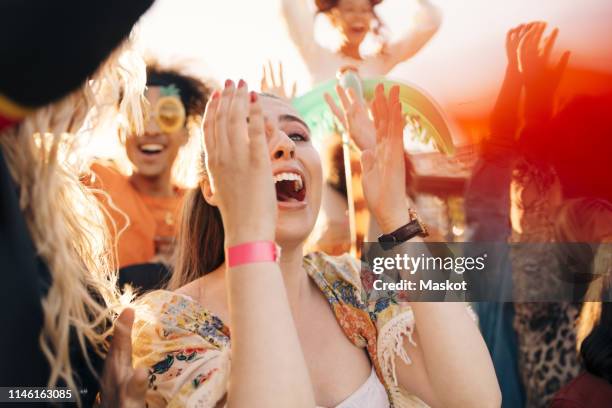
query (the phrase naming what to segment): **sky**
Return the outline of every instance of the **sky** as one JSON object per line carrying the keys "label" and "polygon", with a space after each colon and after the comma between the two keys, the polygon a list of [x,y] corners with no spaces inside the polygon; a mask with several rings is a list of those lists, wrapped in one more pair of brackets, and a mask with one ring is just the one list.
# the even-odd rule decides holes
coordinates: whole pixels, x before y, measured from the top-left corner
{"label": "sky", "polygon": [[[558,55],[564,49],[573,49],[571,64],[612,72],[612,30],[608,24],[612,19],[612,2],[605,0],[431,0],[442,10],[444,17],[441,29],[426,48],[414,57],[391,71],[390,77],[414,83],[424,89],[444,106],[453,109],[487,109],[492,103],[504,70],[505,60],[503,45],[506,31],[511,27],[532,20],[544,20],[561,29],[557,44]],[[258,88],[262,66],[267,60],[282,61],[285,67],[285,76],[298,82],[298,93],[307,91],[309,86],[308,74],[298,53],[288,37],[280,11],[279,0],[158,0],[141,21],[140,32],[142,43],[149,53],[164,62],[182,63],[193,72],[221,83],[227,78],[243,79]],[[409,20],[415,0],[385,0],[376,10],[393,35],[400,33]],[[317,39],[323,46],[334,46],[336,38],[324,16],[318,16],[315,27]]]}
{"label": "sky", "polygon": [[[572,49],[570,67],[612,73],[612,0],[431,0],[444,14],[440,30],[422,51],[390,72],[389,78],[415,84],[433,97],[453,122],[457,117],[478,118],[480,129],[493,105],[504,71],[506,60],[504,48],[505,36],[508,29],[524,22],[543,20],[560,29],[555,51],[558,56],[566,49]],[[192,73],[220,84],[227,78],[247,80],[251,88],[259,89],[263,66],[268,60],[284,62],[285,78],[297,81],[299,94],[308,91],[310,84],[308,73],[299,54],[288,36],[280,9],[280,0],[158,0],[139,22],[139,41],[149,56],[155,57],[163,63],[179,64]],[[376,9],[392,36],[400,34],[409,21],[417,0],[384,0]],[[121,157],[123,148],[114,139],[94,137],[89,147],[97,154],[106,157]],[[315,19],[315,36],[321,45],[333,48],[339,38],[323,15]],[[452,125],[455,140],[468,140],[472,130]],[[372,41],[366,41],[363,51],[374,50]]]}

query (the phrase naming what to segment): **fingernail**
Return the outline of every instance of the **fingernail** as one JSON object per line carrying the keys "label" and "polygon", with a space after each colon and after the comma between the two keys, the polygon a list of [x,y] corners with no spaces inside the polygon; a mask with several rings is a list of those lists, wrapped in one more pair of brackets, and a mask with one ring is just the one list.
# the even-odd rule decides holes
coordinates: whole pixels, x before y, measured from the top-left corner
{"label": "fingernail", "polygon": [[241,78],[238,84],[238,88],[241,88],[245,86],[246,84],[246,82],[242,79]]}
{"label": "fingernail", "polygon": [[233,86],[233,81],[229,79],[228,78],[225,82],[225,88],[229,88],[229,87]]}
{"label": "fingernail", "polygon": [[250,102],[253,103],[257,101],[257,93],[255,91],[251,91],[250,94]]}
{"label": "fingernail", "polygon": [[212,95],[212,99],[216,99],[220,96],[220,92],[219,90],[215,90]]}

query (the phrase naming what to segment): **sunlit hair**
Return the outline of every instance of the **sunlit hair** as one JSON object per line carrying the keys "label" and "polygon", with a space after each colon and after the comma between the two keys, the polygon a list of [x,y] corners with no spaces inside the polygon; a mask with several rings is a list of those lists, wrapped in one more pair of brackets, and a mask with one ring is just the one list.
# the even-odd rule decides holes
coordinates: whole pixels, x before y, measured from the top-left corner
{"label": "sunlit hair", "polygon": [[89,368],[93,370],[86,351],[86,343],[90,344],[97,353],[104,354],[109,327],[109,320],[120,307],[120,297],[116,287],[117,275],[111,264],[109,237],[104,217],[97,198],[81,184],[78,175],[78,159],[73,153],[79,145],[84,125],[90,129],[115,113],[120,89],[125,93],[118,108],[123,116],[133,118],[135,124],[142,129],[142,97],[144,89],[144,63],[132,49],[129,40],[113,53],[92,77],[80,88],[62,99],[36,111],[17,126],[0,133],[0,142],[12,176],[19,188],[19,202],[38,255],[45,261],[51,275],[52,283],[42,303],[44,324],[38,341],[50,367],[49,387],[63,382],[73,390],[78,397],[70,353],[70,341],[76,337]]}
{"label": "sunlit hair", "polygon": [[[555,239],[560,247],[567,255],[561,266],[566,269],[572,269],[570,265],[575,265],[583,270],[569,270],[573,275],[582,275],[577,278],[590,281],[585,296],[588,301],[583,304],[580,315],[577,333],[578,347],[589,334],[600,319],[602,308],[602,301],[592,301],[601,299],[610,289],[612,266],[612,204],[606,200],[583,198],[569,200],[561,207],[555,227]],[[564,243],[585,243],[582,245],[564,245]]]}
{"label": "sunlit hair", "polygon": [[587,371],[594,375],[604,379],[612,385],[612,305],[610,301],[612,294],[612,253],[610,245],[599,246],[593,260],[593,273],[597,274],[598,278],[593,280],[588,288],[586,296],[590,299],[600,299],[600,301],[589,301],[584,303],[580,313],[577,335],[577,345],[584,365]]}

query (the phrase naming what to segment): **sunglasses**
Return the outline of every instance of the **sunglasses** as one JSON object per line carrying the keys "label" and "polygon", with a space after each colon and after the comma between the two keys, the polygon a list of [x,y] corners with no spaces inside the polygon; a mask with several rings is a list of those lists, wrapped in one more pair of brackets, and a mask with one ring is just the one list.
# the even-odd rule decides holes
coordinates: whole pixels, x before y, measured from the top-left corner
{"label": "sunglasses", "polygon": [[161,130],[166,133],[173,133],[183,128],[186,120],[186,115],[185,108],[180,98],[177,96],[171,95],[173,96],[164,96],[159,98],[152,111],[152,118],[154,119]]}

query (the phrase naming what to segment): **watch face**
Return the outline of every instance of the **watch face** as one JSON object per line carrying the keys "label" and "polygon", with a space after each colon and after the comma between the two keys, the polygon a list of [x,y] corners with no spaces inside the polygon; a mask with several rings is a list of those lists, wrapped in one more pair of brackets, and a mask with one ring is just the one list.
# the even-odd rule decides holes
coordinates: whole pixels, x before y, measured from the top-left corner
{"label": "watch face", "polygon": [[384,243],[392,243],[396,242],[396,240],[394,236],[390,234],[384,234],[386,235],[381,235],[378,239],[379,242]]}
{"label": "watch face", "polygon": [[421,225],[417,220],[412,220],[414,221],[411,221],[406,230],[406,231],[410,236],[410,238],[423,232]]}

